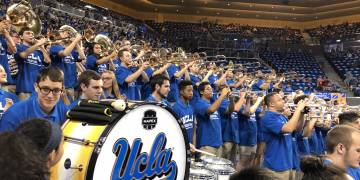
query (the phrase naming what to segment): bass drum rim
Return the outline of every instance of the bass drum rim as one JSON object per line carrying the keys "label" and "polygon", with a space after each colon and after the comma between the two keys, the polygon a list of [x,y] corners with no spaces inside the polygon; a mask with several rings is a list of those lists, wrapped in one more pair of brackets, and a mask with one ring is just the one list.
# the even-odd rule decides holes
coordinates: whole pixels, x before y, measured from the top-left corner
{"label": "bass drum rim", "polygon": [[101,149],[103,142],[100,146],[99,143],[104,137],[106,138],[109,134],[113,128],[123,117],[125,115],[135,108],[145,105],[154,105],[163,108],[169,112],[174,116],[176,120],[180,127],[183,136],[185,141],[186,151],[186,163],[185,167],[186,167],[184,175],[185,179],[189,179],[190,163],[190,149],[189,142],[185,128],[181,120],[175,112],[169,107],[161,103],[151,102],[142,102],[134,105],[131,108],[127,107],[118,119],[117,119],[106,127],[99,138],[99,139],[96,145],[95,145],[88,164],[85,175],[86,175],[86,180],[93,180],[94,172],[96,163],[101,150],[98,153],[96,152],[99,147],[99,145]]}

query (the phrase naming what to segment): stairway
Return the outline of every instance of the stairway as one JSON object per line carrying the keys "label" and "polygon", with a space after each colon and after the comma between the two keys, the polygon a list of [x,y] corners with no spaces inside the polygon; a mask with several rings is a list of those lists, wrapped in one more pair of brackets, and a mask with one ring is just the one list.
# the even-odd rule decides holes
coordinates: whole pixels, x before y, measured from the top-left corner
{"label": "stairway", "polygon": [[335,82],[339,84],[341,88],[340,87],[340,91],[346,93],[347,97],[352,96],[354,96],[353,92],[349,90],[344,82],[336,72],[324,55],[322,49],[321,51],[321,46],[317,45],[314,46],[309,47],[310,50],[311,48],[312,53],[314,56],[316,60],[320,65],[321,68],[324,72],[331,82]]}

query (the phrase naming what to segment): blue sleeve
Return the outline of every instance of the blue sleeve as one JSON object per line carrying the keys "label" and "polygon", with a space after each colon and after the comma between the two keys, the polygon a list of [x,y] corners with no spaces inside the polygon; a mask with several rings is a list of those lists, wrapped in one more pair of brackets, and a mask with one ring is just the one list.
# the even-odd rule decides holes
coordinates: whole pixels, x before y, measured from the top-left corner
{"label": "blue sleeve", "polygon": [[79,53],[75,51],[72,51],[72,55],[76,63],[77,62],[79,61]]}
{"label": "blue sleeve", "polygon": [[224,115],[230,103],[228,102],[230,101],[224,100],[223,100],[220,105],[218,111],[219,109],[219,113],[222,115]]}
{"label": "blue sleeve", "polygon": [[17,48],[17,52],[15,53],[14,58],[15,59],[17,63],[22,63],[23,62],[23,58],[20,57],[20,53],[26,50],[27,49],[26,46],[22,45],[17,45],[16,48]]}
{"label": "blue sleeve", "polygon": [[68,111],[69,110],[70,110],[68,106],[64,103],[63,102],[61,106],[61,110],[62,114],[61,112],[62,117],[61,118],[61,124],[59,125],[63,125],[67,119],[67,115],[66,115]]}
{"label": "blue sleeve", "polygon": [[0,132],[9,131],[14,131],[20,123],[22,118],[17,109],[13,106],[9,108],[3,115],[0,122]]}
{"label": "blue sleeve", "polygon": [[147,68],[145,71],[145,72],[149,78],[151,78],[153,74],[153,70],[151,68]]}
{"label": "blue sleeve", "polygon": [[173,78],[175,73],[178,71],[176,66],[172,64],[167,70],[168,74],[169,74],[169,78],[172,79]]}
{"label": "blue sleeve", "polygon": [[119,69],[118,73],[116,77],[118,84],[124,85],[124,83],[127,83],[125,81],[128,76],[132,74],[129,73],[131,72],[124,69]]}
{"label": "blue sleeve", "polygon": [[96,60],[97,60],[95,56],[94,55],[90,55],[88,56],[87,57],[86,68],[92,70],[96,70]]}
{"label": "blue sleeve", "polygon": [[262,86],[264,82],[264,80],[259,80],[252,86],[254,87],[260,90],[261,90],[260,86]]}
{"label": "blue sleeve", "polygon": [[263,118],[265,119],[262,120],[264,128],[265,128],[271,132],[275,133],[276,134],[280,134],[283,126],[284,124],[285,123],[281,122],[280,117],[279,115],[275,115],[271,116],[269,115]]}
{"label": "blue sleeve", "polygon": [[201,101],[198,101],[195,107],[195,112],[198,114],[205,116],[207,113],[206,113],[208,109],[210,106],[210,104],[206,104]]}
{"label": "blue sleeve", "polygon": [[54,57],[57,56],[58,56],[59,52],[64,50],[64,47],[60,45],[53,45],[52,47],[51,45],[50,51],[50,55]]}

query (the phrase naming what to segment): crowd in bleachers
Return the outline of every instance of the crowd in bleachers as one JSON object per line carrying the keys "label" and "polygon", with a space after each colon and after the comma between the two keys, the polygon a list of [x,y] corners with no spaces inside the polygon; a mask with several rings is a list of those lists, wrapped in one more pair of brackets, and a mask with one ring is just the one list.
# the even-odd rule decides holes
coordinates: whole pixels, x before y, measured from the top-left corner
{"label": "crowd in bleachers", "polygon": [[323,42],[329,40],[334,40],[347,38],[351,38],[355,35],[359,33],[360,33],[360,23],[349,23],[347,22],[342,24],[336,25],[332,25],[322,26],[315,28],[304,30],[308,32],[311,37],[315,39],[315,38]]}
{"label": "crowd in bleachers", "polygon": [[339,75],[344,81],[349,88],[354,92],[355,96],[360,96],[360,82],[359,84],[360,76],[360,58],[359,53],[353,50],[347,50],[345,51],[334,51],[326,54],[327,57],[329,61]]}

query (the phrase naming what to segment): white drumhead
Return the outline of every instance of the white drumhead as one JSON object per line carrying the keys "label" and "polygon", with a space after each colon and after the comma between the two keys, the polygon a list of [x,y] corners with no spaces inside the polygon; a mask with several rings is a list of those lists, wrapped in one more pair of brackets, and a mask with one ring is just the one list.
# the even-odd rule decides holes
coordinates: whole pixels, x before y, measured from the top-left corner
{"label": "white drumhead", "polygon": [[[96,161],[93,176],[93,180],[116,179],[175,179],[179,180],[186,179],[188,173],[186,170],[190,164],[187,160],[187,153],[188,144],[185,139],[185,133],[184,129],[180,127],[179,123],[174,115],[168,110],[153,104],[144,104],[132,109],[117,122],[107,136]],[[160,163],[161,159],[166,159],[165,162]],[[114,152],[118,151],[118,159]],[[142,169],[138,170],[141,165]]]}

